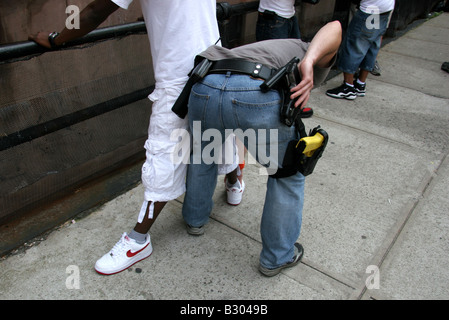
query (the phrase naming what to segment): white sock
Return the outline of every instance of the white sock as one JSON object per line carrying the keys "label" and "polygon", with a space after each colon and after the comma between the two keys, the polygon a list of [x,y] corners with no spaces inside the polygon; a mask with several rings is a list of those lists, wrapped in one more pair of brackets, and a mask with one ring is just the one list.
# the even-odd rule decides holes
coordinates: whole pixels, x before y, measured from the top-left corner
{"label": "white sock", "polygon": [[128,237],[135,240],[138,244],[142,244],[146,242],[147,238],[147,234],[145,234],[139,233],[134,230],[132,230],[128,235]]}

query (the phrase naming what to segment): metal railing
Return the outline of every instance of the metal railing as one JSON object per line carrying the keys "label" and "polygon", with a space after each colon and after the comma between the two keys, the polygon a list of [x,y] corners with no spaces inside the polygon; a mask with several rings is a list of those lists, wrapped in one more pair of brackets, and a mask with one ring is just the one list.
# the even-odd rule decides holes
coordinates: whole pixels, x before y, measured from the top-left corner
{"label": "metal railing", "polygon": [[[147,33],[144,21],[141,21],[97,29],[92,31],[88,34],[75,40],[68,42],[55,50],[61,50],[75,46],[86,44],[102,40],[112,39],[133,34]],[[32,41],[23,41],[9,44],[0,45],[0,64],[14,61],[28,57],[32,57],[36,55],[41,54],[50,50],[39,45]],[[258,10],[259,1],[251,1],[253,2],[248,2],[231,5],[226,2],[217,3],[217,21],[223,21],[229,19],[234,16],[239,15],[243,15]]]}
{"label": "metal railing", "polygon": [[[0,137],[0,152],[62,129],[133,103],[146,98],[154,89],[154,85],[107,101],[49,121],[44,123],[37,124],[16,132]],[[121,37],[133,34],[146,33],[145,22],[138,22],[97,29],[82,37],[67,43],[55,50],[62,50],[79,45],[88,44],[99,41]],[[0,64],[27,59],[51,50],[43,47],[32,41],[21,42],[0,46]],[[227,3],[217,3],[217,20],[223,21],[237,15],[245,14],[257,10],[258,6],[258,1],[253,2],[231,5]]]}

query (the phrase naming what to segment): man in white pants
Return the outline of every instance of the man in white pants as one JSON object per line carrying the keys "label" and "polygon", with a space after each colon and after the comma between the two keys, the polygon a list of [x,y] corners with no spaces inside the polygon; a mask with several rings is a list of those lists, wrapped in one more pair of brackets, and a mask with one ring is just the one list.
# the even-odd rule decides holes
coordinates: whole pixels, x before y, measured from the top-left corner
{"label": "man in white pants", "polygon": [[[152,252],[149,230],[166,203],[182,195],[185,191],[186,163],[173,163],[172,154],[178,142],[177,138],[172,136],[173,132],[188,132],[188,120],[180,118],[170,110],[187,81],[189,71],[193,68],[194,58],[197,54],[219,41],[220,37],[216,17],[216,0],[202,0],[201,4],[196,0],[140,0],[150,43],[156,86],[149,98],[153,103],[147,140],[145,144],[146,160],[142,168],[142,182],[145,188],[143,204],[138,217],[138,223],[129,234],[125,233],[113,248],[96,262],[95,268],[98,273],[107,275],[121,272],[137,262],[150,256]],[[112,13],[119,8],[127,9],[133,0],[95,0],[80,12],[80,29],[65,29],[60,33],[54,32],[50,34],[41,32],[29,38],[46,47],[55,47],[73,39],[84,35],[96,28]],[[232,197],[241,197],[244,185],[237,178],[239,171],[237,151],[235,149],[234,164],[222,165],[221,174],[227,174],[228,194]]]}

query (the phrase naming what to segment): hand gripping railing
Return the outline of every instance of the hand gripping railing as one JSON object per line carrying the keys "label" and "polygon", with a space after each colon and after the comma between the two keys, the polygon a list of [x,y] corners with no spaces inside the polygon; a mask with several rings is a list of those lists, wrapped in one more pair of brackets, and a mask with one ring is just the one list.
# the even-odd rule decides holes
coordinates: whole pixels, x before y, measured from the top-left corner
{"label": "hand gripping railing", "polygon": [[[137,22],[96,29],[92,31],[88,34],[75,40],[68,42],[56,50],[58,50],[79,45],[90,43],[101,40],[111,39],[132,34],[146,33],[145,23],[142,20]],[[0,64],[17,60],[28,56],[32,56],[43,53],[50,50],[39,45],[32,41],[22,41],[22,42],[0,45]],[[257,11],[258,7],[259,1],[252,1],[231,5],[226,2],[217,3],[217,17],[218,21],[223,21],[229,19],[234,16],[245,14],[252,12]]]}

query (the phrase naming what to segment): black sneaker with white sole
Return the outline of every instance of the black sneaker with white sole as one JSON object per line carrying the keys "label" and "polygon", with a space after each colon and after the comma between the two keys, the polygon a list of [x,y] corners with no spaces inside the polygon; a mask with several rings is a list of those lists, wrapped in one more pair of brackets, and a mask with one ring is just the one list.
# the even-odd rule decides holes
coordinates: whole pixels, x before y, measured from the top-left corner
{"label": "black sneaker with white sole", "polygon": [[303,256],[304,252],[304,250],[301,244],[297,243],[294,244],[295,248],[294,250],[295,254],[292,259],[292,260],[283,265],[276,268],[271,269],[263,267],[262,265],[259,265],[259,270],[264,276],[271,277],[276,275],[279,274],[282,269],[289,268],[294,266],[298,264],[301,260]]}
{"label": "black sneaker with white sole", "polygon": [[334,98],[343,99],[353,100],[357,98],[356,88],[350,86],[345,83],[342,84],[342,85],[336,88],[325,91],[327,95]]}
{"label": "black sneaker with white sole", "polygon": [[356,92],[357,96],[365,96],[366,92],[366,82],[365,84],[361,84],[356,81],[355,80],[354,87],[354,88]]}

